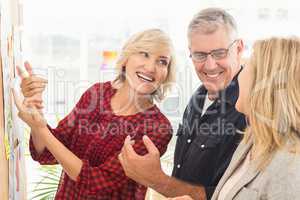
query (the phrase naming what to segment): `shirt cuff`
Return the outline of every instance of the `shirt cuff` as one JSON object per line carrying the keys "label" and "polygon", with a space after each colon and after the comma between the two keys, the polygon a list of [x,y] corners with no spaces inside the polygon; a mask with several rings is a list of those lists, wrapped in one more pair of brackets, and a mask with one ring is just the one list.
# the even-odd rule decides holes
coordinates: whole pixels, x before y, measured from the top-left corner
{"label": "shirt cuff", "polygon": [[76,184],[79,188],[80,185],[80,187],[84,187],[84,189],[87,189],[88,185],[89,175],[89,164],[88,160],[82,159],[82,167],[80,172],[76,180]]}

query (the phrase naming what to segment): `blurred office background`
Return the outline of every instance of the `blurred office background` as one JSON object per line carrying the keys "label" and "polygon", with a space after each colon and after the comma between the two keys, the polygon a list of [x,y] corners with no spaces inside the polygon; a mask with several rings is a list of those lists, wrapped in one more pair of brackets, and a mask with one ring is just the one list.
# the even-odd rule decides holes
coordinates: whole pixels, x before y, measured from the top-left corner
{"label": "blurred office background", "polygon": [[[48,78],[49,82],[45,95],[45,112],[50,124],[55,126],[59,120],[70,111],[84,90],[94,82],[112,80],[115,74],[113,62],[107,61],[107,55],[114,57],[118,52],[128,37],[134,33],[149,28],[161,28],[170,35],[174,43],[178,60],[177,81],[171,93],[159,106],[171,121],[175,132],[189,98],[195,89],[201,84],[195,74],[193,66],[189,58],[186,33],[188,23],[197,11],[206,7],[215,6],[227,9],[237,20],[240,36],[246,44],[245,58],[249,56],[252,43],[257,39],[274,35],[300,35],[300,7],[295,0],[262,0],[258,1],[224,0],[187,0],[183,1],[161,0],[146,1],[142,0],[129,0],[125,1],[117,0],[102,1],[96,0],[75,1],[67,0],[23,0],[23,14],[24,18],[23,37],[23,57],[31,62],[36,72]],[[163,160],[165,170],[170,174],[172,167],[172,157],[176,138],[175,135]],[[29,175],[28,182],[32,181],[37,176],[33,169],[39,166],[28,157],[27,167]]]}

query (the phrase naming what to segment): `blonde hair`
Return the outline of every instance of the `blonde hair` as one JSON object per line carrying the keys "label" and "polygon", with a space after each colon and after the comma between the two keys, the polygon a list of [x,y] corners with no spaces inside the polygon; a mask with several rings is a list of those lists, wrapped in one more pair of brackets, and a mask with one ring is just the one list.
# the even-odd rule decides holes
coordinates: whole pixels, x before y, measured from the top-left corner
{"label": "blonde hair", "polygon": [[295,152],[299,152],[300,136],[300,43],[299,38],[295,37],[289,38],[274,38],[257,41],[253,47],[253,53],[250,62],[253,72],[253,82],[251,88],[251,93],[249,98],[250,106],[250,112],[248,116],[250,125],[245,134],[244,142],[254,141],[252,151],[253,158],[257,163],[257,168],[262,169],[267,165],[276,151],[288,145],[290,151]]}
{"label": "blonde hair", "polygon": [[162,84],[152,95],[153,99],[159,101],[163,99],[166,95],[166,93],[170,90],[172,82],[175,82],[176,66],[174,49],[171,41],[168,35],[159,29],[149,29],[142,32],[136,34],[129,38],[129,39],[125,44],[122,49],[118,59],[116,63],[116,66],[118,70],[118,74],[116,80],[117,81],[124,82],[126,78],[125,75],[125,64],[130,56],[137,53],[142,51],[146,51],[152,53],[156,53],[168,51],[171,55],[170,63],[169,63],[167,76],[165,80]]}
{"label": "blonde hair", "polygon": [[224,9],[218,8],[207,8],[202,10],[195,15],[194,16],[190,23],[188,27],[188,38],[190,39],[192,33],[197,32],[199,32],[205,34],[212,34],[218,30],[218,29],[223,28],[227,31],[228,36],[232,39],[236,38],[237,36],[237,26],[235,20],[232,15],[231,15],[226,11]]}

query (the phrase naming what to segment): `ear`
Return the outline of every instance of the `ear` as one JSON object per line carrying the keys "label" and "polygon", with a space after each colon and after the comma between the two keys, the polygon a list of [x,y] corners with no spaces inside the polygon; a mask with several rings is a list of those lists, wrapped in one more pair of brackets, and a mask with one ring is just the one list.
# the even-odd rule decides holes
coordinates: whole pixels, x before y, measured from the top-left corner
{"label": "ear", "polygon": [[244,50],[245,49],[243,40],[241,39],[238,40],[237,49],[237,54],[240,58],[241,57]]}
{"label": "ear", "polygon": [[192,51],[191,53],[191,47],[189,45],[188,50],[189,48],[189,52],[191,55]]}
{"label": "ear", "polygon": [[123,65],[121,67],[120,73],[118,77],[122,82],[126,80],[126,67],[127,66]]}
{"label": "ear", "polygon": [[124,68],[124,71],[126,71],[126,66],[128,62],[128,59],[126,59],[122,64],[122,72]]}

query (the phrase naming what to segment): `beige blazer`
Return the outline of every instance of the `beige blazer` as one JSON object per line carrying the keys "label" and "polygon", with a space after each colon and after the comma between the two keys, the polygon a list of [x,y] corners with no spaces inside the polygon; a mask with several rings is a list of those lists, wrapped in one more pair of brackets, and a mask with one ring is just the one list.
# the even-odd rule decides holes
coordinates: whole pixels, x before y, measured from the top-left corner
{"label": "beige blazer", "polygon": [[[286,150],[281,150],[276,153],[267,167],[262,171],[256,171],[251,164],[247,171],[228,193],[226,197],[226,200],[274,200],[296,200],[300,199],[300,155],[290,153]],[[247,144],[241,143],[238,147],[233,156],[229,166],[219,182],[213,195],[212,200],[217,200],[220,191],[222,187],[235,170],[245,158],[252,146],[252,144]]]}

